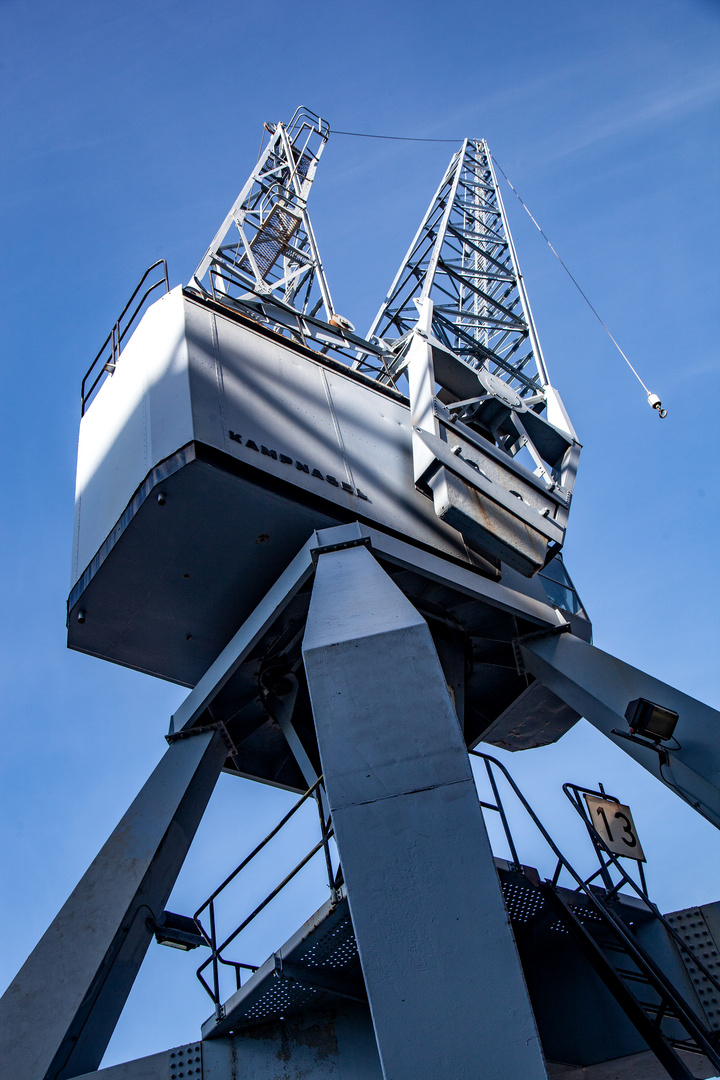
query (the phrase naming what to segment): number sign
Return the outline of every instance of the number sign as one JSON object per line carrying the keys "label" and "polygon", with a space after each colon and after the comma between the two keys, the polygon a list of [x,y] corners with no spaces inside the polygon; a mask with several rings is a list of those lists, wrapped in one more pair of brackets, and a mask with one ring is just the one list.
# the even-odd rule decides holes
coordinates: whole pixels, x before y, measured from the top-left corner
{"label": "number sign", "polygon": [[585,799],[594,829],[613,853],[640,861],[645,862],[645,857],[637,834],[629,807],[617,802],[584,794]]}

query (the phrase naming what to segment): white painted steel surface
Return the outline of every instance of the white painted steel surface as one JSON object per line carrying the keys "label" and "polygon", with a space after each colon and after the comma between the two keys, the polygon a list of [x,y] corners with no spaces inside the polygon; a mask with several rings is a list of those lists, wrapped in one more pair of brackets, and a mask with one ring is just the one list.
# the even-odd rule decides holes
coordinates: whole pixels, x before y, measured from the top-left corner
{"label": "white painted steel surface", "polygon": [[123,353],[114,375],[106,380],[80,423],[72,584],[77,581],[119,519],[132,496],[153,467],[193,440],[217,449],[258,471],[296,488],[299,499],[308,493],[337,506],[340,519],[349,514],[371,520],[468,562],[473,561],[458,533],[436,521],[431,502],[414,490],[408,407],[401,401],[334,369],[244,324],[190,300],[178,288],[150,307]]}
{"label": "white painted steel surface", "polygon": [[175,290],[149,308],[118,363],[87,408],[80,427],[68,641],[70,647],[192,686],[315,530],[358,520],[494,578],[499,574],[487,557],[436,516],[432,500],[414,487],[409,407],[397,392],[292,344],[243,318],[233,317]]}
{"label": "white painted steel surface", "polygon": [[88,565],[119,518],[136,490],[153,466],[169,456],[192,439],[193,425],[182,291],[179,286],[150,307],[130,339],[111,378],[106,379],[81,420],[78,448],[71,586]]}

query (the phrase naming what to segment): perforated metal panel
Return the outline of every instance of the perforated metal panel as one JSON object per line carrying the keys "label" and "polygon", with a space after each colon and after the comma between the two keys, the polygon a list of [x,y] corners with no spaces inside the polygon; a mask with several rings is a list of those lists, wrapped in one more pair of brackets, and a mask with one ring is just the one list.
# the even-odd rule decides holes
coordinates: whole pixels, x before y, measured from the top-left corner
{"label": "perforated metal panel", "polygon": [[[667,920],[711,974],[720,981],[720,949],[700,908],[690,908],[666,915]],[[680,954],[692,981],[709,1025],[715,1031],[720,1031],[720,993],[717,988],[681,949]]]}
{"label": "perforated metal panel", "polygon": [[322,992],[310,987],[306,987],[299,983],[286,981],[276,975],[265,990],[257,997],[256,1001],[244,1010],[242,1015],[238,1014],[235,1027],[247,1026],[269,1019],[282,1018],[313,1004]]}
{"label": "perforated metal panel", "polygon": [[[249,1027],[267,1020],[283,1018],[309,1008],[325,1006],[344,997],[362,994],[362,979],[356,942],[346,898],[341,894],[336,903],[329,901],[275,954],[269,958],[225,1004],[223,1017],[218,1021],[211,1019],[203,1027],[204,1037],[210,1037]],[[322,985],[323,975],[327,980],[327,986]]]}
{"label": "perforated metal panel", "polygon": [[348,911],[347,916],[323,933],[319,933],[303,956],[303,962],[314,967],[318,967],[338,971],[343,971],[355,965],[359,960],[357,945],[350,917]]}
{"label": "perforated metal panel", "polygon": [[538,889],[529,883],[524,883],[518,880],[511,880],[501,875],[501,884],[506,907],[510,921],[514,924],[521,924],[533,921],[543,908],[545,902]]}
{"label": "perforated metal panel", "polygon": [[[341,901],[339,908],[328,919],[328,924],[319,928],[298,948],[292,951],[283,950],[283,958],[288,961],[292,955],[293,964],[312,969],[321,969],[341,975],[351,973],[359,963],[358,951],[346,901]],[[293,981],[287,980],[277,975],[270,987],[246,1013],[246,1020],[250,1022],[300,1010],[312,1005],[320,998],[333,996],[328,992],[303,981],[294,968]]]}
{"label": "perforated metal panel", "polygon": [[[211,1038],[250,1027],[269,1020],[285,1019],[304,1011],[326,1008],[348,997],[358,998],[363,992],[361,967],[347,900],[342,891],[336,904],[329,901],[225,1003],[223,1016],[218,1020],[210,1018],[203,1027],[203,1038]],[[516,929],[539,925],[545,945],[552,945],[552,938],[567,939],[569,931],[546,906],[537,872],[528,866],[520,868],[501,859],[495,859],[496,866],[509,920]],[[668,917],[687,921],[685,932],[692,937],[691,945],[702,941],[701,959],[720,974],[720,953],[698,909]],[[578,918],[595,936],[603,925],[603,918],[587,898],[562,887],[559,892]],[[720,1031],[720,1016],[712,985],[696,969],[693,978],[704,1002],[712,1028]],[[618,896],[615,903],[624,921],[630,926],[639,918],[636,907],[625,903],[626,898]]]}
{"label": "perforated metal panel", "polygon": [[168,1080],[203,1080],[202,1043],[192,1043],[174,1049],[168,1052]]}

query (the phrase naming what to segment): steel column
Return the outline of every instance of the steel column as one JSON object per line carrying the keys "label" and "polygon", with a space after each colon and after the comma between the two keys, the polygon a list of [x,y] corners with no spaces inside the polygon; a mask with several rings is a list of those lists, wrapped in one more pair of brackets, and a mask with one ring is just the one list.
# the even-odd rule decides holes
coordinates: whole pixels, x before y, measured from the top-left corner
{"label": "steel column", "polygon": [[63,1080],[98,1068],[151,939],[153,922],[162,912],[219,775],[227,753],[220,734],[207,732],[173,742],[164,756],[0,1001],[0,1057],[5,1075],[13,1080]]}
{"label": "steel column", "polygon": [[[528,671],[706,818],[720,829],[720,747],[718,743],[720,713],[669,685],[568,633],[558,635],[553,633],[519,642],[523,663]],[[634,698],[645,698],[680,714],[676,730],[678,743],[670,743],[666,753],[628,740],[624,735],[630,733],[624,710]]]}
{"label": "steel column", "polygon": [[364,546],[319,555],[303,650],[326,787],[385,1080],[478,1080],[539,1080],[546,1077],[537,1031],[505,910],[464,742],[427,624]]}

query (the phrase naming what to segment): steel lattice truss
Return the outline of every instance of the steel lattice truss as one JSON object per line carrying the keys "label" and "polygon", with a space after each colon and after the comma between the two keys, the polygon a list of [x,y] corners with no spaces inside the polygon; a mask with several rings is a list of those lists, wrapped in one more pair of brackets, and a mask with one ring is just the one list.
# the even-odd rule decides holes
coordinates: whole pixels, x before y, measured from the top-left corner
{"label": "steel lattice truss", "polygon": [[306,108],[298,108],[289,124],[265,125],[271,136],[248,180],[222,224],[189,285],[220,303],[234,308],[312,350],[336,355],[351,364],[361,352],[371,357],[375,365],[383,368],[382,349],[354,334],[353,324],[335,312],[307,208],[307,202],[318,163],[329,134],[328,124]]}
{"label": "steel lattice truss", "polygon": [[433,302],[432,332],[437,339],[466,362],[500,377],[524,398],[538,394],[548,378],[486,141],[466,140],[451,162],[385,300],[366,337],[394,351],[396,359],[387,373],[370,354],[361,356],[354,365],[361,370],[376,371],[381,382],[394,381],[404,368],[405,344],[419,317],[415,302],[429,297]]}
{"label": "steel lattice truss", "polygon": [[191,284],[221,300],[248,300],[247,294],[276,299],[301,313],[317,314],[324,307],[326,320],[333,316],[333,306],[307,210],[307,201],[319,159],[329,134],[326,122],[303,108],[297,110],[289,125],[267,125],[271,138],[244,187],[220,228],[195,274]]}

